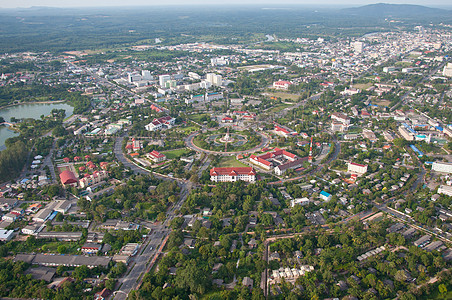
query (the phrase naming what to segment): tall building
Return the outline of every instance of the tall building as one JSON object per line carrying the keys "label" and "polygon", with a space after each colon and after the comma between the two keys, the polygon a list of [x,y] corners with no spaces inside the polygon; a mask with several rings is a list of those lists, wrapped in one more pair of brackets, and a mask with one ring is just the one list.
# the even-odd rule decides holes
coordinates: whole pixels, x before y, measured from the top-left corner
{"label": "tall building", "polygon": [[365,43],[357,41],[352,43],[351,44],[351,45],[356,53],[361,53],[363,52],[364,44]]}
{"label": "tall building", "polygon": [[136,82],[141,80],[141,76],[139,74],[135,73],[128,73],[128,79],[129,83]]}
{"label": "tall building", "polygon": [[452,77],[452,63],[448,63],[445,67],[444,65],[443,73],[443,76]]}
{"label": "tall building", "polygon": [[210,82],[214,86],[221,86],[222,82],[222,77],[223,76],[212,73],[208,73],[206,76],[206,81]]}
{"label": "tall building", "polygon": [[166,83],[171,80],[171,76],[169,75],[160,75],[159,78],[159,85],[162,87],[166,87]]}
{"label": "tall building", "polygon": [[152,76],[150,71],[148,70],[142,70],[142,79],[145,80],[153,80],[153,76]]}

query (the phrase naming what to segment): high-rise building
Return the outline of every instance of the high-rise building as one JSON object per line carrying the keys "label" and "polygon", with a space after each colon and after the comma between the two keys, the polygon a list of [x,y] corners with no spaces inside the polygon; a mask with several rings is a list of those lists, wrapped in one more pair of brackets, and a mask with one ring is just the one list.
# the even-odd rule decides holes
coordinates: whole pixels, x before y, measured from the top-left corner
{"label": "high-rise building", "polygon": [[159,78],[159,85],[162,87],[166,87],[166,82],[170,81],[171,80],[171,76],[169,75],[160,75]]}
{"label": "high-rise building", "polygon": [[136,82],[141,80],[141,76],[139,74],[135,73],[128,73],[128,81],[129,83]]}
{"label": "high-rise building", "polygon": [[211,85],[217,86],[221,86],[222,82],[222,77],[223,76],[212,73],[208,73],[206,76],[206,81],[207,81],[213,84]]}
{"label": "high-rise building", "polygon": [[153,76],[152,76],[150,71],[148,70],[142,70],[142,79],[145,80],[153,80]]}
{"label": "high-rise building", "polygon": [[363,52],[364,44],[365,43],[357,41],[352,43],[351,44],[351,45],[356,53],[361,53]]}

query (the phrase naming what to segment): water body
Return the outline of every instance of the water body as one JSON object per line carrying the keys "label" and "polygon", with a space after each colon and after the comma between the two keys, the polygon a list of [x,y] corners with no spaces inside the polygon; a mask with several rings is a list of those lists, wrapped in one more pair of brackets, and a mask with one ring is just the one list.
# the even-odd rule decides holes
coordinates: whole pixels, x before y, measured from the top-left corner
{"label": "water body", "polygon": [[[6,122],[10,122],[12,116],[17,119],[28,118],[39,119],[42,115],[46,116],[50,114],[53,109],[65,109],[67,118],[73,114],[73,107],[67,104],[63,103],[31,103],[29,104],[23,104],[4,108],[0,110],[0,115]],[[13,131],[8,128],[8,126],[0,126],[0,150],[5,150],[5,143],[6,139],[17,136],[20,134]]]}

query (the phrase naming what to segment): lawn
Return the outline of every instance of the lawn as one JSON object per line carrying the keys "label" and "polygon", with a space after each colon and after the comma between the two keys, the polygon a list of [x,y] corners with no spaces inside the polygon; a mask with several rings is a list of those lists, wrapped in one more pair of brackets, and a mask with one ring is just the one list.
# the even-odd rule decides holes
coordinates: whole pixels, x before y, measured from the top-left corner
{"label": "lawn", "polygon": [[228,157],[223,157],[220,161],[219,167],[247,167],[249,166],[237,160],[236,159],[234,156],[226,156]]}
{"label": "lawn", "polygon": [[210,116],[207,114],[192,114],[194,115],[190,115],[187,117],[191,120],[195,121],[197,123],[202,123],[201,120],[204,116],[207,116],[210,121]]}
{"label": "lawn", "polygon": [[361,90],[366,90],[374,84],[370,83],[363,83],[361,84],[353,84],[353,87]]}
{"label": "lawn", "polygon": [[300,95],[293,94],[281,92],[272,92],[274,93],[269,93],[271,97],[281,98],[283,100],[298,101],[298,100],[300,97]]}
{"label": "lawn", "polygon": [[282,104],[278,105],[274,107],[267,111],[265,112],[271,113],[275,113],[279,112],[288,107],[289,107],[293,105],[285,104]]}
{"label": "lawn", "polygon": [[179,149],[167,151],[161,152],[164,154],[165,154],[168,159],[177,159],[183,156],[185,156],[189,154],[192,150],[191,150],[187,148],[181,148],[183,149]]}
{"label": "lawn", "polygon": [[200,129],[200,127],[198,126],[190,126],[186,127],[179,127],[178,130],[185,133],[186,135],[187,133],[187,135]]}

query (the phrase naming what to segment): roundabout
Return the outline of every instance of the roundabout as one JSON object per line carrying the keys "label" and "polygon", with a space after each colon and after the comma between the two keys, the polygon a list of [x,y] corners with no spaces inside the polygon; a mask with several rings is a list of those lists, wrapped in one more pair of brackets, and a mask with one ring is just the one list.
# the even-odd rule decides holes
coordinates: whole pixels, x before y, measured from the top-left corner
{"label": "roundabout", "polygon": [[227,156],[256,152],[269,145],[271,139],[265,134],[261,132],[251,131],[247,130],[230,132],[229,127],[226,133],[217,130],[205,132],[204,133],[198,132],[193,133],[184,140],[187,147],[196,151],[211,154]]}

